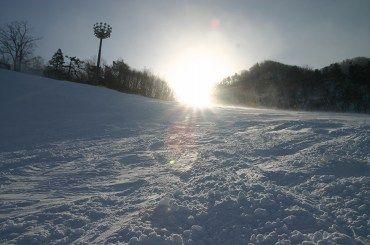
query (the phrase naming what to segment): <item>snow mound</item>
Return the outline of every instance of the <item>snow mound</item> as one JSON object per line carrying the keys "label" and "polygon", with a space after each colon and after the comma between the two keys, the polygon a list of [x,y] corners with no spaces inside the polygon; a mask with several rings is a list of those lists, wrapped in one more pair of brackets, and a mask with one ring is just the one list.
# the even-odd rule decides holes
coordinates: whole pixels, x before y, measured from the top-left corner
{"label": "snow mound", "polygon": [[353,244],[369,244],[370,205],[369,116],[357,114],[316,113],[240,108],[217,108],[196,110],[171,103],[121,93],[104,88],[55,80],[0,70],[0,242],[7,244],[105,243],[122,244]]}

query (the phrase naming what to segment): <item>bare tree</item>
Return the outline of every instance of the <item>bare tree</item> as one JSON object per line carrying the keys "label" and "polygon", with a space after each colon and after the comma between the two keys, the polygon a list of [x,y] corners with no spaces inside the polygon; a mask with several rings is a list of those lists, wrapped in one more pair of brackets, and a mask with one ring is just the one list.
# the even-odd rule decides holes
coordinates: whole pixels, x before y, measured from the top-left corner
{"label": "bare tree", "polygon": [[9,59],[7,55],[0,49],[0,64],[9,64]]}
{"label": "bare tree", "polygon": [[26,58],[32,54],[33,50],[36,45],[36,41],[40,39],[31,35],[31,28],[29,27],[27,22],[21,21],[15,21],[3,25],[0,29],[0,53],[10,56],[13,63],[13,69],[19,71],[21,70],[21,66],[25,61]]}

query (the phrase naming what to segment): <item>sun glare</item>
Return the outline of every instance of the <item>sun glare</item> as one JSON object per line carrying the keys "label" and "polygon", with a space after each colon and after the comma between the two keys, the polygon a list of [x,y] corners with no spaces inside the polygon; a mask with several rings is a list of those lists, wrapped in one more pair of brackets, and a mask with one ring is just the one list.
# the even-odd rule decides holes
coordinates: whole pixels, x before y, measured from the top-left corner
{"label": "sun glare", "polygon": [[216,84],[219,82],[228,74],[230,67],[226,59],[219,50],[205,47],[199,47],[197,48],[189,48],[185,49],[175,57],[175,59],[168,70],[168,78],[175,93],[177,100],[185,104],[195,107],[206,107],[211,106],[213,102],[212,95],[213,90]]}

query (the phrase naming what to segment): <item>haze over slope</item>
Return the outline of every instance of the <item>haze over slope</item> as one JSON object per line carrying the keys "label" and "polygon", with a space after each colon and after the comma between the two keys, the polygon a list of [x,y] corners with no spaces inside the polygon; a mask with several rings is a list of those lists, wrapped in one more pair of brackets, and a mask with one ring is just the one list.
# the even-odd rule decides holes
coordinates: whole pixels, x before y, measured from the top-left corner
{"label": "haze over slope", "polygon": [[233,108],[217,108],[198,111],[175,104],[117,92],[108,89],[60,81],[0,70],[0,238],[2,243],[101,243],[105,242],[139,244],[230,244],[290,242],[294,243],[327,241],[349,244],[369,244],[369,196],[370,191],[369,140],[369,115],[297,112]]}

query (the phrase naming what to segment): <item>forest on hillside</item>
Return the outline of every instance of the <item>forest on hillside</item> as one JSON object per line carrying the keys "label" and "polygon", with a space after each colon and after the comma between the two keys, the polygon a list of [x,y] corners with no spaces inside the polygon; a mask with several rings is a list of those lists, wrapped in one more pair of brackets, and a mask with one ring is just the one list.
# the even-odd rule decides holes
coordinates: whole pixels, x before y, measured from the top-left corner
{"label": "forest on hillside", "polygon": [[370,112],[370,58],[358,57],[357,58],[345,60],[339,63],[335,63],[321,69],[313,69],[288,65],[273,61],[265,61],[254,65],[250,69],[226,78],[217,86],[214,92],[218,102],[228,104],[287,109],[306,110],[322,110],[337,111]]}
{"label": "forest on hillside", "polygon": [[133,69],[121,59],[112,62],[112,65],[104,64],[100,69],[99,76],[97,79],[96,72],[97,68],[95,59],[88,59],[83,61],[75,57],[64,55],[60,48],[52,57],[46,66],[41,68],[41,72],[46,76],[51,78],[71,81],[106,87],[123,92],[139,94],[148,97],[166,100],[173,100],[173,92],[167,83],[167,82],[155,75],[148,70],[143,70],[141,71]]}

